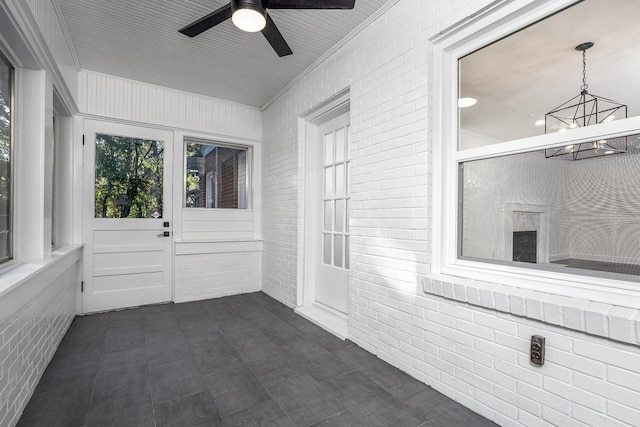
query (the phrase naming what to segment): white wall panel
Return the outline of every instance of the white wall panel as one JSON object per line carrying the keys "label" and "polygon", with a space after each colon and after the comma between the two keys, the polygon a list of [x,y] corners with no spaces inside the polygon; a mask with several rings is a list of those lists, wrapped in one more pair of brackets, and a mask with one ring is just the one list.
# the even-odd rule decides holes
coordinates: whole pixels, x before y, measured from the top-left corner
{"label": "white wall panel", "polygon": [[125,79],[114,76],[84,70],[79,73],[79,109],[82,114],[135,122],[175,129],[205,132],[213,135],[257,141],[262,138],[262,119],[260,110],[255,107]]}
{"label": "white wall panel", "polygon": [[[193,244],[180,244],[181,250],[176,249],[175,266],[175,302],[182,302],[259,291],[261,290],[262,263],[262,252],[258,250],[252,250],[247,247],[247,251],[234,252],[239,247],[231,241],[226,248],[227,243],[216,243],[217,249],[209,248],[213,253],[201,253],[178,255],[179,252],[202,252],[201,248],[188,248]],[[232,251],[230,252],[217,252],[222,251]]]}
{"label": "white wall panel", "polygon": [[77,60],[65,34],[66,29],[59,20],[56,11],[56,4],[57,0],[26,0],[25,2],[31,13],[49,50],[50,56],[54,61],[58,69],[60,75],[66,84],[67,89],[76,103],[78,94],[78,71]]}
{"label": "white wall panel", "polygon": [[254,225],[253,212],[245,209],[230,210],[220,209],[199,209],[185,208],[183,211],[181,240],[185,241],[220,240],[252,239],[254,231]]}

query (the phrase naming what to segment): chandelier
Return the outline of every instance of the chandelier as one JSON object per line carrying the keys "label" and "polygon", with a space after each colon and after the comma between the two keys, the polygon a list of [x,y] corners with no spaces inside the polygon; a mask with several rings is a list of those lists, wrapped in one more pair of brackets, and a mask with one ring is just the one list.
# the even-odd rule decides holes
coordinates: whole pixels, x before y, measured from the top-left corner
{"label": "chandelier", "polygon": [[[583,58],[583,76],[581,89],[578,95],[549,112],[545,114],[545,133],[564,132],[573,129],[606,122],[627,117],[627,106],[607,98],[595,95],[589,93],[586,81],[586,51],[593,46],[594,42],[585,42],[575,47],[575,51],[581,51]],[[576,160],[627,152],[627,136],[612,138],[546,149],[545,158],[560,158],[570,160]]]}

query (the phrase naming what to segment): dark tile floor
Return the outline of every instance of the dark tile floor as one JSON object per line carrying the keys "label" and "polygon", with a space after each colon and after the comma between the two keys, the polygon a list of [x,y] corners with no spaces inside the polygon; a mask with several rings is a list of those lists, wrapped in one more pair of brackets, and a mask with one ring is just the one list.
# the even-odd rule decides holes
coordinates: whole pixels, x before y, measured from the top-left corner
{"label": "dark tile floor", "polygon": [[349,342],[340,340],[297,315],[293,311],[262,293],[256,293],[191,303],[159,305],[76,318],[41,380],[18,425],[22,427],[33,426],[116,426],[120,427],[209,426],[423,426],[496,426],[490,422]]}

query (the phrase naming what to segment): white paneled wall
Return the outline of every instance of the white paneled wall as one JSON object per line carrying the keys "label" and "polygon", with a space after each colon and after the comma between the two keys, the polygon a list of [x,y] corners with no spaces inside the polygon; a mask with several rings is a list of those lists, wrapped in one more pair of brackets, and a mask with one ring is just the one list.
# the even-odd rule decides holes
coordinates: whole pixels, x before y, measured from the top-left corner
{"label": "white paneled wall", "polygon": [[[0,322],[0,426],[14,426],[17,422],[43,373],[54,354],[61,340],[75,316],[76,304],[76,290],[78,286],[77,262],[57,277],[46,277],[46,285],[43,290],[21,307],[12,307],[17,310],[8,320]],[[40,277],[21,284],[24,289],[36,285],[44,280]]]}
{"label": "white paneled wall", "polygon": [[178,243],[176,247],[175,268],[175,302],[183,302],[251,292],[261,291],[262,261],[262,242],[256,241],[236,241],[234,242],[200,242]]}
{"label": "white paneled wall", "polygon": [[249,239],[253,237],[254,224],[252,211],[244,209],[229,210],[225,209],[201,209],[185,208],[182,213],[183,217],[182,224],[182,239],[195,241],[208,240],[226,240]]}
{"label": "white paneled wall", "polygon": [[26,2],[47,46],[49,55],[53,60],[66,84],[73,99],[77,102],[78,77],[77,62],[74,51],[70,47],[65,36],[66,28],[59,21],[56,12],[56,8],[57,0],[27,0]]}
{"label": "white paneled wall", "polygon": [[[640,419],[640,347],[562,327],[567,322],[544,322],[549,318],[576,315],[575,322],[582,323],[585,315],[602,323],[597,329],[623,331],[628,336],[640,334],[640,316],[637,310],[606,307],[601,310],[624,310],[617,314],[579,310],[569,301],[559,310],[555,294],[538,303],[541,321],[494,309],[499,293],[488,292],[488,308],[422,292],[421,277],[429,272],[431,185],[431,108],[429,81],[431,70],[429,38],[496,1],[486,0],[443,1],[399,0],[385,13],[301,79],[264,111],[264,248],[263,291],[293,307],[296,303],[303,226],[303,171],[299,167],[299,116],[349,85],[351,96],[352,169],[350,222],[352,235],[350,283],[349,339],[483,415],[503,426],[638,426]],[[536,333],[547,337],[547,363],[539,369],[528,361],[529,337]],[[497,284],[485,284],[487,288],[501,290]]]}
{"label": "white paneled wall", "polygon": [[122,120],[173,129],[207,132],[212,135],[253,140],[261,140],[262,117],[259,108],[130,80],[84,70],[79,73],[79,110],[86,115]]}

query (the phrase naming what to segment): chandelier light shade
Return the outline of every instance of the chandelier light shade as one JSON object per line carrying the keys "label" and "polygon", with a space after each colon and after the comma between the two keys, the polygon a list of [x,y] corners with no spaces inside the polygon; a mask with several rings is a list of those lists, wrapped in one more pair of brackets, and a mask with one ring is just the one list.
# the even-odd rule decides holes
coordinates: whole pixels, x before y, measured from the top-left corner
{"label": "chandelier light shade", "polygon": [[[579,94],[551,111],[545,114],[545,133],[564,132],[577,128],[606,122],[627,117],[627,106],[616,101],[589,93],[586,81],[586,50],[594,46],[594,42],[585,42],[575,47],[576,51],[581,51],[583,56],[583,83]],[[627,137],[612,138],[605,140],[599,140],[561,147],[545,149],[545,158],[558,158],[570,160],[577,160],[626,152],[628,146]]]}

